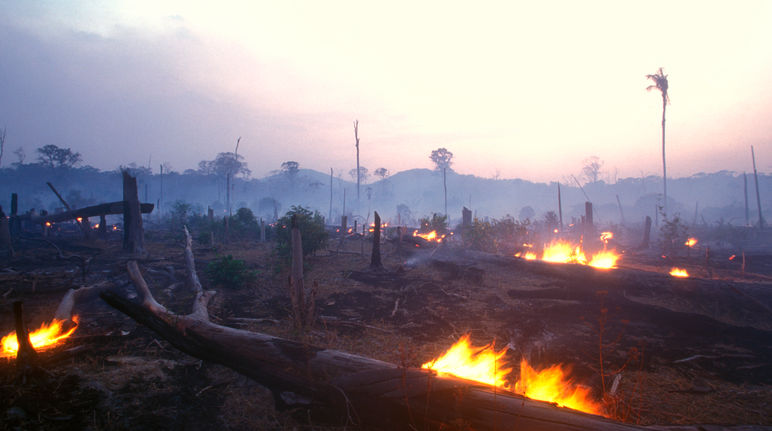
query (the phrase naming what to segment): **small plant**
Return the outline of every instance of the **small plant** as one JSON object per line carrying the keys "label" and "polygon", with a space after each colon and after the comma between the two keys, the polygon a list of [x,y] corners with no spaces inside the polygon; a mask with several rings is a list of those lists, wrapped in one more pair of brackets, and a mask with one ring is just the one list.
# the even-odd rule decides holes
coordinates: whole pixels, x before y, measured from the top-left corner
{"label": "small plant", "polygon": [[205,272],[210,281],[216,286],[221,287],[225,287],[237,289],[242,287],[247,283],[253,281],[257,277],[257,272],[253,270],[249,270],[246,265],[245,261],[238,259],[234,259],[231,255],[227,255],[210,262],[205,268]]}

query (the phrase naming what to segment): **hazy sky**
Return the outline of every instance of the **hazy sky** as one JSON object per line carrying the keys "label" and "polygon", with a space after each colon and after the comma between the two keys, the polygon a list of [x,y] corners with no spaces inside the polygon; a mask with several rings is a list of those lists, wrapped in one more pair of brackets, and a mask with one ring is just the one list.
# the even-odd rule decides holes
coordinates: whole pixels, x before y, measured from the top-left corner
{"label": "hazy sky", "polygon": [[287,160],[299,161],[300,167],[347,172],[356,165],[352,121],[360,120],[361,163],[372,171],[381,166],[393,171],[430,166],[430,151],[444,146],[455,154],[454,167],[459,173],[550,181],[581,170],[583,159],[595,155],[605,161],[604,169],[622,177],[661,173],[661,98],[658,92],[647,92],[647,75],[662,66],[671,79],[667,129],[669,175],[678,176],[721,170],[750,171],[750,144],[755,146],[759,169],[772,172],[772,1],[604,1],[485,2],[247,1],[0,1],[0,126],[8,128],[4,167],[17,159],[11,152],[22,146],[31,162],[36,148],[50,143],[82,152],[84,162],[105,170],[133,162],[146,165],[151,158],[154,171],[166,160],[179,172],[234,148],[237,137],[242,136],[240,148],[255,176],[261,177]]}

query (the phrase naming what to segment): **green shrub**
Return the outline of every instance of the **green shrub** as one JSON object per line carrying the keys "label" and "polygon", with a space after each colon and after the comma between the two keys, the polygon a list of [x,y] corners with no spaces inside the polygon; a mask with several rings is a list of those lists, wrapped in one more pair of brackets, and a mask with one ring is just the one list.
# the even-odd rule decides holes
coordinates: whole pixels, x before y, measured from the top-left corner
{"label": "green shrub", "polygon": [[205,268],[205,273],[208,278],[215,286],[233,288],[235,289],[243,287],[246,283],[256,280],[257,272],[253,270],[249,270],[246,265],[245,261],[233,258],[231,254],[211,261]]}
{"label": "green shrub", "polygon": [[325,228],[324,219],[318,211],[313,212],[301,206],[292,206],[290,210],[282,217],[278,220],[276,225],[277,253],[282,257],[289,258],[291,251],[291,220],[294,215],[301,234],[303,254],[305,256],[325,247],[328,237],[328,233]]}

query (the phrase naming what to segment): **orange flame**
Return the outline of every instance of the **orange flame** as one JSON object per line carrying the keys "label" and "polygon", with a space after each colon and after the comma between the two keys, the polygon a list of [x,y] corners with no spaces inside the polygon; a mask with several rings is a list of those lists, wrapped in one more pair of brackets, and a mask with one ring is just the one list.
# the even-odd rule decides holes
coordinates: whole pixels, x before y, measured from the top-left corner
{"label": "orange flame", "polygon": [[445,236],[446,235],[438,236],[437,232],[433,230],[433,231],[424,234],[420,233],[416,230],[413,233],[413,237],[420,237],[428,241],[434,241],[440,243]]}
{"label": "orange flame", "polygon": [[589,388],[575,385],[572,379],[568,377],[568,372],[559,364],[538,371],[531,367],[526,360],[522,358],[520,366],[520,380],[515,383],[514,391],[532,399],[556,403],[560,406],[595,414],[600,414],[601,410],[600,404],[591,398]]}
{"label": "orange flame", "polygon": [[505,377],[513,370],[511,368],[499,367],[501,359],[506,352],[506,348],[497,353],[492,344],[481,347],[472,347],[469,340],[470,335],[466,334],[440,357],[423,364],[421,368],[434,370],[441,374],[450,374],[459,377],[484,383],[494,386],[507,388]]}
{"label": "orange flame", "polygon": [[[544,246],[541,259],[542,261],[554,263],[571,263],[591,266],[600,269],[606,269],[617,268],[617,263],[621,256],[616,250],[603,250],[593,255],[587,256],[581,246],[562,240],[556,240]],[[524,255],[521,252],[514,255],[529,260],[538,258],[536,254],[529,252]]]}
{"label": "orange flame", "polygon": [[[64,320],[55,319],[49,324],[41,324],[39,329],[29,334],[30,341],[33,347],[37,350],[43,350],[58,345],[63,340],[70,336],[77,328],[78,316],[73,316],[71,320],[77,324],[65,332],[63,326]],[[0,357],[15,357],[18,350],[18,342],[15,330],[0,340],[1,351],[0,349]]]}
{"label": "orange flame", "polygon": [[592,257],[588,265],[600,269],[607,269],[616,268],[617,261],[621,256],[614,251],[616,250],[604,250],[592,256]]}
{"label": "orange flame", "polygon": [[691,237],[687,239],[687,241],[683,244],[690,248],[695,246],[698,242],[698,239]]}
{"label": "orange flame", "polygon": [[614,238],[614,236],[613,232],[609,232],[611,231],[607,232],[602,232],[600,236],[600,240],[605,244],[607,244],[610,239]]}
{"label": "orange flame", "polygon": [[560,365],[555,365],[539,371],[530,366],[526,360],[522,359],[520,365],[520,379],[513,385],[508,384],[506,379],[513,370],[502,361],[506,349],[497,352],[492,344],[481,347],[473,347],[470,343],[468,334],[466,334],[440,357],[423,364],[421,368],[435,370],[441,375],[451,375],[487,384],[520,394],[532,399],[556,403],[561,406],[599,415],[602,410],[600,404],[592,399],[588,388],[577,386],[568,376],[568,372]]}
{"label": "orange flame", "polygon": [[669,273],[671,276],[680,278],[684,278],[689,277],[689,276],[688,272],[684,269],[675,267],[673,267]]}

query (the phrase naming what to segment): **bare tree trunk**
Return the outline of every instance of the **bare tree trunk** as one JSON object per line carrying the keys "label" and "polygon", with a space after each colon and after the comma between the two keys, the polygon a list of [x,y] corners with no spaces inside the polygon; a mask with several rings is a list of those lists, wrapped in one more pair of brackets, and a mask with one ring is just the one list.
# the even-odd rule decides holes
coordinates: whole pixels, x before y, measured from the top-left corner
{"label": "bare tree trunk", "polygon": [[562,233],[563,229],[563,218],[562,207],[561,190],[559,181],[557,185],[558,189],[558,202],[559,216],[560,230]]}
{"label": "bare tree trunk", "polygon": [[755,147],[751,146],[753,166],[754,172],[754,177],[756,192],[757,203],[759,223],[759,228],[762,229],[765,227],[765,221],[762,214],[758,177],[756,166],[754,148]]}
{"label": "bare tree trunk", "polygon": [[748,191],[747,176],[745,172],[744,171],[743,176],[744,193],[745,213],[745,224],[746,226],[750,226],[749,204],[748,195]]}
{"label": "bare tree trunk", "polygon": [[332,217],[333,194],[333,168],[330,168],[330,196],[329,213],[328,218],[329,222],[327,223],[331,223],[333,222]]}
{"label": "bare tree trunk", "polygon": [[354,125],[355,140],[356,142],[355,144],[357,152],[357,169],[356,173],[357,179],[357,211],[359,207],[360,197],[360,164],[359,149],[358,126],[358,120],[355,120]]}
{"label": "bare tree trunk", "polygon": [[303,265],[303,256],[302,239],[297,220],[297,216],[293,215],[291,221],[291,271],[289,279],[289,283],[290,293],[293,311],[294,322],[296,329],[302,330],[312,325],[314,316],[315,287],[307,292],[304,286]]}
{"label": "bare tree trunk", "polygon": [[642,242],[640,246],[641,249],[648,249],[650,242],[650,236],[652,224],[652,220],[650,216],[646,216],[644,225],[644,229]]}
{"label": "bare tree trunk", "polygon": [[443,168],[443,177],[444,197],[444,210],[446,218],[446,222],[447,220],[448,215],[447,202],[447,194],[446,173],[446,168]]}
{"label": "bare tree trunk", "polygon": [[123,207],[124,233],[123,249],[135,255],[145,255],[143,224],[142,221],[140,204],[138,198],[138,194],[136,177],[131,176],[128,171],[123,170],[123,195],[124,203]]}
{"label": "bare tree trunk", "polygon": [[663,172],[663,180],[664,202],[664,214],[666,218],[668,213],[667,192],[667,180],[666,169],[665,146],[665,132],[666,114],[667,96],[663,91],[662,97],[663,101],[662,120],[662,150]]}
{"label": "bare tree trunk", "polygon": [[382,269],[383,267],[381,259],[380,247],[381,229],[381,219],[377,211],[374,211],[374,221],[373,240],[371,262],[370,269]]}
{"label": "bare tree trunk", "polygon": [[15,301],[13,304],[13,308],[15,323],[16,336],[18,345],[17,354],[17,367],[20,371],[24,372],[26,368],[34,367],[36,365],[38,357],[37,353],[30,342],[28,330],[24,321],[23,314],[23,306],[21,301]]}
{"label": "bare tree trunk", "polygon": [[625,225],[625,220],[623,210],[623,208],[618,194],[617,193],[616,198],[618,205],[620,214],[621,222],[622,225]]}

